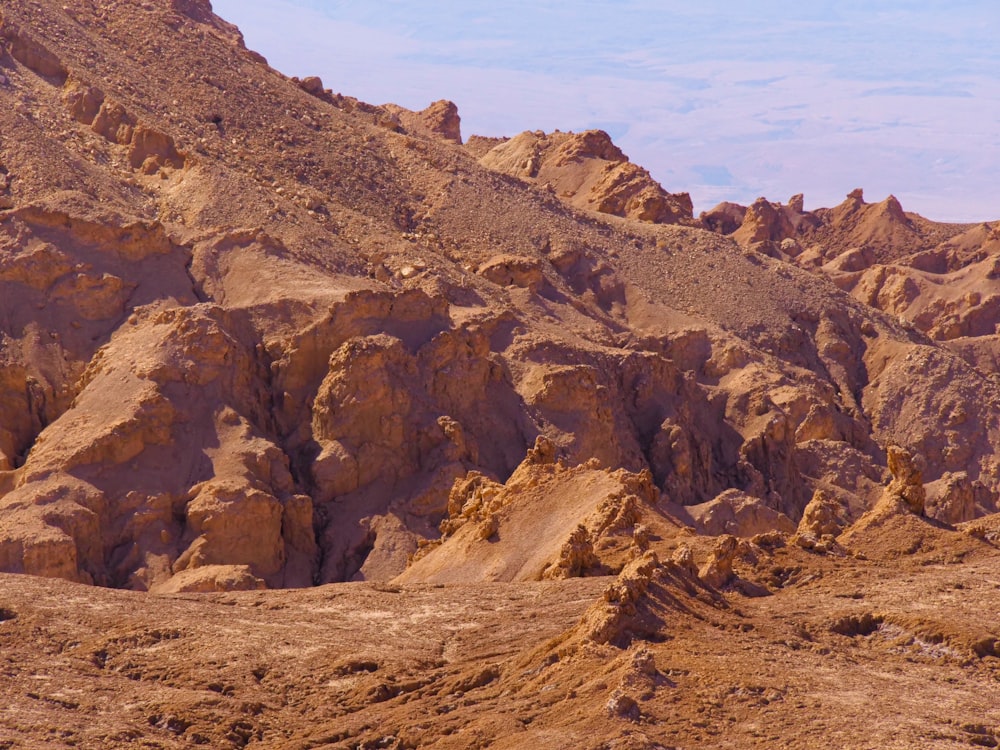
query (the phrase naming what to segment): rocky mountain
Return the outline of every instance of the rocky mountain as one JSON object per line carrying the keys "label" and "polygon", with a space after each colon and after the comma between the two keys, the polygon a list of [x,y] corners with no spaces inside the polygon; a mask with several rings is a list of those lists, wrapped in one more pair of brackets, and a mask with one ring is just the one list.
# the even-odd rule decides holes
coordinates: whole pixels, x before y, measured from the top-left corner
{"label": "rocky mountain", "polygon": [[[805,211],[803,199],[721,205],[695,218],[688,195],[668,192],[599,131],[463,138],[458,108],[442,100],[419,112],[373,105],[273,70],[205,0],[41,0],[0,6],[0,572],[0,596],[0,634],[7,656],[0,746],[174,746],[655,748],[731,741],[742,747],[800,746],[797,708],[816,716],[814,738],[847,747],[889,737],[900,747],[996,746],[999,633],[982,615],[1000,602],[989,577],[997,558],[1000,420],[1000,243],[997,226],[941,224],[904,211],[895,197],[868,204],[858,189],[836,208]],[[929,695],[948,704],[937,715],[918,702]],[[877,666],[906,680],[866,677]]]}

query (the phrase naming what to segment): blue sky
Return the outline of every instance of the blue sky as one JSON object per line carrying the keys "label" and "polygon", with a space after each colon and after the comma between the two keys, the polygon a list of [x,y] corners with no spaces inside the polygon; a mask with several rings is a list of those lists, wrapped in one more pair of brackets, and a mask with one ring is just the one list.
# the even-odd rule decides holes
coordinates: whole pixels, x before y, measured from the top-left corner
{"label": "blue sky", "polygon": [[895,193],[905,208],[939,220],[968,221],[1000,219],[1000,45],[1000,4],[993,0],[835,0],[699,1],[610,0],[606,2],[543,0],[437,2],[333,0],[213,0],[216,12],[240,26],[249,44],[286,75],[320,75],[328,87],[373,103],[393,102],[416,110],[441,97],[458,103],[465,135],[513,135],[524,130],[605,128],[632,160],[648,168],[667,190],[691,192],[697,213],[724,199],[747,203],[761,195],[777,201],[803,191],[807,208],[835,205],[854,187],[863,187],[870,202]]}

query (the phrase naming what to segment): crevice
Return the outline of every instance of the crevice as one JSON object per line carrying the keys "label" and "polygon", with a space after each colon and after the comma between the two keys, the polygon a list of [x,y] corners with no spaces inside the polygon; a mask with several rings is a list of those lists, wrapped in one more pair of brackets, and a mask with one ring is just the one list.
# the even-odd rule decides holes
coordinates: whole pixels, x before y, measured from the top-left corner
{"label": "crevice", "polygon": [[329,518],[328,509],[324,506],[319,506],[314,503],[313,518],[313,532],[316,542],[316,565],[313,572],[313,585],[318,586],[323,585],[323,572],[325,568],[328,554],[328,550],[323,543],[325,529],[329,523]]}
{"label": "crevice", "polygon": [[369,556],[374,549],[376,538],[376,534],[374,530],[369,529],[360,542],[348,551],[345,555],[341,564],[341,574],[338,578],[343,581],[352,581],[360,571]]}
{"label": "crevice", "polygon": [[22,467],[25,463],[39,437],[52,421],[58,418],[61,414],[53,414],[50,419],[46,412],[50,404],[45,388],[39,380],[30,375],[25,375],[24,401],[28,424],[13,447],[13,454],[10,458],[14,469]]}
{"label": "crevice", "polygon": [[192,293],[198,301],[200,303],[214,302],[214,299],[204,291],[203,284],[197,281],[192,271],[194,260],[194,252],[192,248],[188,246],[181,246],[187,251],[188,255],[187,259],[184,265],[184,270],[190,282]]}

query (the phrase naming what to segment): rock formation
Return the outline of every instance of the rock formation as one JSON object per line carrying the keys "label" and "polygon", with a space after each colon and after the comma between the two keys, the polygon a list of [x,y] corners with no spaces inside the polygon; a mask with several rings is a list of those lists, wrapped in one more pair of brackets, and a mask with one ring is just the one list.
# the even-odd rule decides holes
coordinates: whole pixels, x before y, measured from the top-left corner
{"label": "rock formation", "polygon": [[[160,746],[525,747],[613,747],[714,746],[725,731],[742,747],[800,743],[802,705],[823,724],[812,734],[835,744],[995,744],[997,632],[981,616],[997,603],[987,571],[997,562],[1000,424],[1000,235],[993,224],[946,225],[906,212],[894,197],[870,204],[857,189],[835,208],[807,210],[803,198],[722,205],[694,219],[688,195],[668,192],[600,131],[463,138],[457,105],[443,99],[420,111],[357,101],[314,76],[292,79],[271,68],[205,0],[37,2],[0,7],[0,634],[6,654],[0,741],[43,747],[65,726],[67,745],[110,747],[137,740]],[[906,721],[871,720],[868,710],[900,711],[899,689],[934,698],[906,700]]]}
{"label": "rock formation", "polygon": [[830,493],[820,489],[814,495],[805,508],[792,542],[806,549],[826,552],[835,547],[837,537],[848,524],[849,511],[841,500]]}
{"label": "rock formation", "polygon": [[608,214],[654,223],[692,223],[692,204],[688,194],[668,194],[644,169],[630,162],[604,131],[593,130],[580,133],[556,133],[526,132],[495,145],[480,157],[480,162],[486,166],[544,187],[572,205]]}
{"label": "rock formation", "polygon": [[910,512],[919,515],[923,515],[926,495],[923,482],[923,477],[919,459],[900,446],[890,445],[887,450],[888,464],[889,471],[892,475],[892,480],[886,490],[887,495],[902,501]]}
{"label": "rock formation", "polygon": [[719,536],[716,546],[711,552],[706,562],[699,572],[699,578],[708,585],[717,588],[724,586],[732,580],[734,576],[733,564],[739,547],[739,542],[736,537],[729,535]]}
{"label": "rock formation", "polygon": [[[942,339],[947,315],[959,334],[985,332],[992,298],[980,291],[936,303],[913,273],[987,273],[990,232],[934,224],[903,212],[895,199],[868,205],[859,190],[833,210],[805,211],[803,199],[718,208],[700,224],[733,235],[751,254],[696,226],[688,202],[663,191],[602,133],[526,133],[508,141],[473,138],[463,149],[456,107],[442,100],[419,112],[365,104],[328,90],[320,79],[287,80],[243,47],[239,33],[200,5],[145,15],[141,29],[162,34],[178,67],[195,55],[214,60],[201,74],[123,84],[110,71],[137,38],[98,7],[26,17],[7,9],[8,95],[33,104],[10,108],[3,127],[17,138],[0,156],[8,207],[0,221],[5,305],[0,462],[4,469],[0,543],[5,569],[146,589],[203,566],[245,568],[270,587],[396,575],[437,542],[454,484],[474,472],[503,487],[541,434],[567,465],[650,473],[656,489],[635,506],[681,526],[693,522],[706,534],[792,531],[816,490],[832,487],[855,519],[877,500],[888,443],[911,444],[925,457],[926,482],[964,472],[980,499],[949,518],[991,512],[997,490],[994,361],[986,334],[944,349],[879,310],[910,316]],[[599,493],[567,517],[542,565],[570,571],[587,544],[610,571],[624,565],[624,547],[646,544],[628,528],[600,539]],[[506,515],[481,519],[483,541],[502,537]],[[574,210],[626,217],[626,223],[597,225]],[[264,94],[290,102],[277,119],[262,105]],[[40,112],[52,112],[62,130],[45,129]],[[573,485],[573,470],[544,482]],[[180,97],[170,111],[158,107],[164,96]],[[98,66],[86,51],[107,47]],[[733,291],[732,295],[702,294],[699,287]],[[224,59],[235,49],[242,72]],[[583,522],[590,539],[571,537]]]}

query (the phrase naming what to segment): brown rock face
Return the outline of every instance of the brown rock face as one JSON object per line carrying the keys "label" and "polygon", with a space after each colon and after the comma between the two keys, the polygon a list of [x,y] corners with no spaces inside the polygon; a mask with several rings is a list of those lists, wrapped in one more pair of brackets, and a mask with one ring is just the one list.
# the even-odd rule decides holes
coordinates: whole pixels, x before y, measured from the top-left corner
{"label": "brown rock face", "polygon": [[743,225],[749,207],[729,202],[723,202],[707,212],[703,212],[699,218],[705,228],[726,235],[730,235]]}
{"label": "brown rock face", "polygon": [[461,127],[461,121],[457,107],[452,101],[440,100],[430,105],[419,114],[425,126],[432,132],[440,135],[446,139],[458,144],[462,144]]}
{"label": "brown rock face", "polygon": [[899,446],[891,445],[887,448],[888,466],[893,478],[886,490],[888,494],[898,497],[903,500],[910,511],[918,515],[923,515],[926,496],[923,481],[923,476],[919,458]]}
{"label": "brown rock face", "polygon": [[304,91],[314,96],[319,96],[323,94],[324,88],[321,78],[314,76],[307,76],[300,81],[299,85]]}
{"label": "brown rock face", "polygon": [[733,566],[739,546],[738,540],[734,536],[727,535],[719,537],[717,544],[710,554],[705,564],[699,572],[699,578],[712,588],[720,588],[730,582],[734,576]]}
{"label": "brown rock face", "polygon": [[925,485],[926,494],[925,511],[928,516],[947,523],[956,524],[968,521],[992,513],[997,501],[996,496],[988,490],[982,482],[970,480],[966,472],[946,473],[936,482]]}
{"label": "brown rock face", "polygon": [[765,199],[760,198],[747,208],[741,225],[734,233],[734,237],[742,244],[751,244],[774,241],[781,241],[792,236],[795,230],[792,223],[780,205],[776,206]]}
{"label": "brown rock face", "polygon": [[455,482],[448,503],[448,518],[441,523],[442,541],[422,545],[409,568],[394,580],[403,583],[448,583],[487,580],[544,580],[601,575],[617,571],[644,550],[651,535],[673,536],[677,524],[657,507],[659,493],[648,471],[639,474],[601,469],[593,462],[571,468],[555,458],[556,444],[540,436],[524,460],[503,486],[475,472]]}
{"label": "brown rock face", "polygon": [[730,534],[740,537],[750,537],[772,530],[787,532],[794,530],[795,524],[785,515],[768,507],[759,499],[738,490],[729,489],[707,503],[691,507],[688,512],[696,519],[700,531],[711,536]]}
{"label": "brown rock face", "polygon": [[[803,200],[723,207],[703,220],[772,255],[766,262],[699,228],[648,225],[693,222],[689,201],[666,193],[602,132],[533,134],[461,147],[457,108],[443,100],[418,113],[328,94],[319,80],[289,81],[243,50],[239,34],[201,2],[148,14],[139,32],[121,28],[101,8],[3,14],[14,91],[35,103],[35,119],[4,115],[14,144],[1,154],[5,211],[0,221],[3,346],[0,527],[6,568],[144,590],[206,566],[240,566],[270,587],[399,575],[448,528],[442,550],[461,534],[476,565],[482,542],[499,539],[494,577],[614,571],[666,529],[670,513],[708,534],[792,532],[818,488],[834,490],[851,521],[875,503],[884,459],[878,446],[898,441],[921,451],[928,483],[964,471],[977,500],[949,500],[953,519],[992,511],[997,489],[990,348],[985,342],[952,350],[928,344],[856,300],[925,321],[940,337],[984,331],[994,298],[971,290],[942,304],[927,302],[915,269],[975,263],[993,240],[986,228],[961,234],[904,213],[895,198],[871,206],[858,191],[836,209],[807,212]],[[530,530],[544,514],[531,493],[515,504],[516,471],[530,473],[570,507],[528,568],[525,548],[508,544],[507,523]],[[110,74],[148,35],[163,37],[178,70],[156,81]],[[495,484],[501,505],[472,501],[476,532],[463,531],[453,487],[473,475]],[[497,170],[552,189],[564,202],[632,221],[590,224],[529,184],[498,182]],[[951,249],[913,259],[909,272],[882,262],[939,237]],[[567,471],[525,461],[538,435]],[[406,572],[445,576],[450,563],[432,551]],[[643,491],[612,490],[616,470],[652,479]],[[833,278],[856,298],[790,267],[781,257]],[[702,294],[704,286],[769,290],[767,296]],[[185,64],[212,59],[189,87]],[[265,97],[290,102],[276,118]],[[245,70],[224,62],[235,48]],[[848,244],[847,256],[815,265]],[[50,133],[42,112],[63,123]],[[86,55],[107,46],[99,66]]]}
{"label": "brown rock face", "polygon": [[39,0],[0,7],[0,641],[3,645],[0,747],[73,747],[632,748],[789,745],[945,747],[997,745],[1000,632],[982,613],[996,610],[1000,479],[1000,228],[940,224],[904,211],[895,197],[868,204],[859,189],[834,208],[807,210],[803,198],[722,205],[694,220],[689,196],[669,193],[600,131],[462,139],[457,107],[444,99],[419,112],[369,104],[275,71],[203,0]]}
{"label": "brown rock face", "polygon": [[591,209],[602,213],[654,223],[692,223],[692,204],[688,194],[668,194],[645,170],[631,163],[605,132],[594,130],[577,134],[558,132],[548,135],[538,132],[527,132],[496,145],[480,158],[480,162],[488,167],[548,188],[574,206]]}
{"label": "brown rock face", "polygon": [[819,539],[827,536],[836,537],[845,526],[845,511],[843,504],[826,492],[818,490],[804,510],[798,529],[800,535],[807,534]]}

